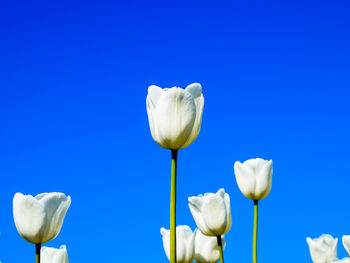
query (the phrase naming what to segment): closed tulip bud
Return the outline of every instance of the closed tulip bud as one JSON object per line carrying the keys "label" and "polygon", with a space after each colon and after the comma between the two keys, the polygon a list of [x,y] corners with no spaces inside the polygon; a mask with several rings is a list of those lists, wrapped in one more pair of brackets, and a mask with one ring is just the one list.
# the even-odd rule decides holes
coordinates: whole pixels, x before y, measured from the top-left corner
{"label": "closed tulip bud", "polygon": [[41,263],[69,263],[69,260],[67,252],[66,247],[67,246],[63,245],[58,249],[49,247],[42,247],[41,250]]}
{"label": "closed tulip bud", "polygon": [[247,160],[243,163],[236,161],[234,165],[234,170],[238,186],[243,195],[252,200],[260,200],[266,197],[270,192],[272,184],[272,175],[273,165],[272,160],[268,161],[259,158]]}
{"label": "closed tulip bud", "polygon": [[220,189],[216,194],[212,193],[206,193],[204,196],[200,195],[196,197],[192,197],[188,198],[191,212],[199,230],[205,235],[210,236],[220,236],[226,234],[230,229],[232,224],[230,204],[230,200],[229,196],[224,189]]}
{"label": "closed tulip bud", "polygon": [[[194,259],[194,242],[195,232],[191,232],[193,231],[188,226],[184,225],[181,225],[176,227],[176,262],[179,263],[192,263]],[[170,260],[170,231],[163,228],[161,228],[160,232],[162,236],[164,249],[169,260]]]}
{"label": "closed tulip bud", "polygon": [[202,94],[202,86],[196,82],[183,89],[176,87],[168,89],[161,89],[160,87],[153,85],[148,88],[148,93],[146,101],[150,128],[153,139],[163,148],[175,150],[187,147],[196,139],[199,133],[201,125],[204,102],[204,98]]}
{"label": "closed tulip bud", "polygon": [[323,234],[325,235],[322,235],[318,238],[312,239],[308,237],[307,242],[309,246],[311,257],[314,263],[328,263],[332,262],[332,260],[337,258],[337,246],[338,238],[334,239],[331,235],[329,235]]}
{"label": "closed tulip bud", "polygon": [[343,235],[342,240],[343,245],[349,256],[350,256],[350,235]]}
{"label": "closed tulip bud", "polygon": [[[207,236],[202,234],[201,231],[196,231],[195,240],[195,259],[196,263],[217,263],[220,257],[217,239],[217,237]],[[223,235],[222,237],[222,242],[224,248],[225,246],[225,240]]]}
{"label": "closed tulip bud", "polygon": [[13,200],[13,214],[16,227],[19,234],[27,241],[36,244],[45,243],[55,238],[61,230],[65,215],[70,205],[71,201],[70,196],[66,197],[64,193],[46,193],[40,194],[34,197],[30,195],[24,195],[20,193],[16,193]]}

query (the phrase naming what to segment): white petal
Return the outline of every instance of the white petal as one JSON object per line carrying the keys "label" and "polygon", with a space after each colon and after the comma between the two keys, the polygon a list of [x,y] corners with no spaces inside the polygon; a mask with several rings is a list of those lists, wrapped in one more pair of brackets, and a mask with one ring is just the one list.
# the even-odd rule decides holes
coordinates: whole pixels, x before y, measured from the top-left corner
{"label": "white petal", "polygon": [[164,249],[167,256],[170,261],[170,231],[165,229],[165,228],[162,227],[160,231],[162,236],[163,244]]}
{"label": "white petal", "polygon": [[239,188],[243,195],[252,200],[255,200],[255,193],[256,177],[255,179],[254,171],[249,167],[243,164],[242,164],[238,161],[236,161],[234,165],[234,169],[236,180],[237,183]]}
{"label": "white petal", "polygon": [[200,131],[202,120],[203,111],[204,103],[204,98],[202,94],[197,98],[195,99],[196,111],[196,117],[191,134],[184,145],[180,148],[184,148],[188,146],[194,142],[194,141],[198,136]]}
{"label": "white petal", "polygon": [[44,208],[33,196],[28,195],[26,196],[20,193],[16,193],[13,200],[13,214],[16,227],[18,232],[26,241],[36,244],[41,243],[42,237],[40,231],[43,227],[46,222],[45,221],[46,216]]}
{"label": "white petal", "polygon": [[151,104],[156,108],[160,97],[164,92],[165,91],[161,88],[157,86],[153,85],[151,85],[148,89],[148,93],[147,97],[148,97]]}
{"label": "white petal", "polygon": [[260,200],[264,198],[270,193],[272,185],[272,174],[273,164],[271,159],[270,161],[266,162],[260,169],[260,171],[257,171],[256,182],[256,191],[255,189],[256,200]]}
{"label": "white petal", "polygon": [[203,196],[200,196],[196,197],[192,197],[188,198],[190,210],[198,228],[205,234],[207,234],[207,235],[211,233],[206,224],[204,221],[202,214],[202,210]]}
{"label": "white petal", "polygon": [[146,101],[146,105],[149,122],[150,129],[152,137],[159,145],[160,141],[159,143],[158,133],[158,130],[156,116],[156,111],[155,107],[150,101],[149,96],[147,96]]}
{"label": "white petal", "polygon": [[228,194],[226,192],[225,194],[225,198],[224,196],[225,203],[226,213],[227,219],[226,228],[223,234],[226,234],[231,228],[232,224],[232,220],[230,204],[230,198]]}
{"label": "white petal", "polygon": [[200,84],[198,83],[191,83],[193,84],[188,85],[185,90],[189,92],[192,96],[194,99],[199,98],[202,94],[202,88]]}
{"label": "white petal", "polygon": [[350,235],[343,235],[342,240],[343,245],[349,256],[350,256]]}
{"label": "white petal", "polygon": [[196,107],[192,95],[188,92],[180,88],[171,88],[162,94],[159,98],[156,111],[159,141],[162,147],[170,149],[179,149],[183,146],[190,136],[196,119]]}
{"label": "white petal", "polygon": [[226,212],[225,201],[221,196],[213,194],[206,196],[203,203],[202,210],[202,215],[205,222],[208,228],[210,229],[211,235],[215,235],[215,236],[224,234],[225,230],[226,230],[227,220],[227,216]]}
{"label": "white petal", "polygon": [[47,194],[42,194],[35,197],[40,200],[39,201],[45,208],[46,214],[46,218],[47,222],[41,232],[44,237],[41,243],[45,243],[53,239],[57,236],[60,231],[67,211],[71,203],[71,199],[70,196],[66,197],[63,193],[49,193]]}

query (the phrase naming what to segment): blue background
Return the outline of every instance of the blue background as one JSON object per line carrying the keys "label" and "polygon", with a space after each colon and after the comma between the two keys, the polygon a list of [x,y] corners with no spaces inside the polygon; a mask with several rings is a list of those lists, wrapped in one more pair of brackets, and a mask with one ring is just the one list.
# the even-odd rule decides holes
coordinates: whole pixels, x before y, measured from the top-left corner
{"label": "blue background", "polygon": [[[251,248],[253,204],[240,193],[234,178],[233,163],[257,157],[274,160],[273,186],[270,195],[261,202],[259,218],[259,262],[311,262],[305,239],[327,233],[339,238],[344,234],[350,234],[349,187],[350,126],[349,121],[350,22],[348,1],[256,1],[15,1],[3,3],[0,12],[0,113],[0,179],[0,259],[3,263],[34,262],[34,247],[18,235],[12,218],[12,199],[16,192],[35,195],[42,192],[60,191],[72,196],[72,201],[60,234],[46,245],[56,247],[66,243],[71,262],[168,262],[162,247],[160,228],[169,226],[170,152],[158,146],[150,135],[145,103],[148,85],[154,84],[163,87],[179,86],[184,87],[193,82],[201,82],[205,99],[202,129],[194,144],[179,152],[177,223],[196,228],[186,201],[189,196],[216,191],[223,186],[231,197],[233,225],[227,236],[226,262],[251,262]],[[339,258],[347,254],[339,241]]]}

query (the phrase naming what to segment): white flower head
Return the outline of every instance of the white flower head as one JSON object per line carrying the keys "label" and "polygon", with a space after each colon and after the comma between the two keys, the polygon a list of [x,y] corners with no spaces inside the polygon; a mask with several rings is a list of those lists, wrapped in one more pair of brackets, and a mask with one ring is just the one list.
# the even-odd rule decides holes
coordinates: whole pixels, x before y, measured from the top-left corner
{"label": "white flower head", "polygon": [[36,244],[40,244],[45,243],[55,238],[61,230],[65,215],[70,205],[71,201],[70,196],[66,197],[66,195],[62,193],[46,193],[40,194],[34,197],[30,195],[24,195],[20,193],[16,193],[13,200],[13,214],[16,227],[19,234],[27,241]]}
{"label": "white flower head", "polygon": [[[202,234],[201,231],[196,231],[195,242],[195,259],[196,263],[217,263],[220,257],[218,245],[217,237],[211,236],[207,236]],[[224,236],[222,236],[222,242],[223,248],[224,248],[226,244]]]}
{"label": "white flower head", "polygon": [[153,85],[149,87],[146,102],[150,128],[153,139],[163,148],[176,150],[189,146],[197,137],[199,133],[201,125],[204,102],[201,85],[197,83],[194,83],[183,89],[176,87],[168,89],[163,89],[157,86]]}
{"label": "white flower head", "polygon": [[332,262],[332,260],[337,258],[337,244],[338,240],[336,237],[335,239],[330,235],[326,234],[322,234],[319,238],[312,239],[308,237],[306,240],[309,246],[311,257],[314,263],[328,263]]}
{"label": "white flower head", "polygon": [[[194,244],[195,232],[191,232],[193,231],[188,226],[184,225],[181,225],[176,227],[176,259],[177,263],[192,263],[194,259]],[[162,236],[164,249],[169,260],[170,260],[170,231],[165,229],[166,228],[161,228],[160,232]]]}
{"label": "white flower head", "polygon": [[69,263],[69,260],[67,250],[65,245],[62,245],[59,249],[48,247],[42,247],[41,250],[41,263]]}
{"label": "white flower head", "polygon": [[230,230],[232,223],[230,204],[230,198],[224,189],[220,189],[216,194],[212,193],[206,193],[204,196],[202,195],[190,197],[188,199],[191,212],[199,230],[205,235],[209,236],[213,236],[224,235]]}
{"label": "white flower head", "polygon": [[260,200],[266,197],[270,193],[272,185],[272,179],[273,165],[272,160],[267,161],[259,158],[247,160],[243,163],[236,161],[234,165],[234,169],[237,183],[240,190],[246,197],[252,200]]}

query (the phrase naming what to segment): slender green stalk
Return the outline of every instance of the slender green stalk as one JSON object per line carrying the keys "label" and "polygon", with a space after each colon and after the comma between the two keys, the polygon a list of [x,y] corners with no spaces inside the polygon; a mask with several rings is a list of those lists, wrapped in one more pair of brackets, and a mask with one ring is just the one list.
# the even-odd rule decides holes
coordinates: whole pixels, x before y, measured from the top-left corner
{"label": "slender green stalk", "polygon": [[254,220],[253,237],[253,263],[257,263],[257,241],[258,223],[258,200],[254,200]]}
{"label": "slender green stalk", "polygon": [[218,235],[217,238],[218,245],[220,258],[220,263],[224,263],[223,248],[222,243],[222,239],[220,235]]}
{"label": "slender green stalk", "polygon": [[36,252],[36,263],[40,263],[40,258],[41,244],[35,244]]}
{"label": "slender green stalk", "polygon": [[170,263],[176,263],[176,192],[177,170],[177,158],[178,150],[171,150],[172,159],[171,174],[171,188],[170,209]]}

